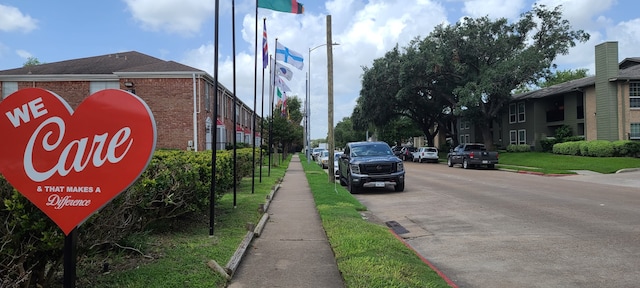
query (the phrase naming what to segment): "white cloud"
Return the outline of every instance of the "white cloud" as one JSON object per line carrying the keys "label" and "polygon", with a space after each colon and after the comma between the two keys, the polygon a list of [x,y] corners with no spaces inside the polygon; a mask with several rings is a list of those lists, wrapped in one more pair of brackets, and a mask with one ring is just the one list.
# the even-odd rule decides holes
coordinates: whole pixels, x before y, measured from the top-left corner
{"label": "white cloud", "polygon": [[464,2],[463,12],[469,14],[467,15],[473,18],[478,18],[486,16],[493,18],[508,18],[510,19],[517,18],[521,12],[525,7],[525,0],[472,0]]}
{"label": "white cloud", "polygon": [[33,55],[27,51],[23,50],[17,50],[16,53],[17,54],[22,58],[27,59],[30,57],[34,56]]}
{"label": "white cloud", "polygon": [[199,31],[204,21],[213,14],[215,10],[214,1],[186,0],[179,1],[167,0],[125,0],[126,3],[132,15],[137,21],[141,22],[144,28],[156,31],[163,30],[172,33],[190,35]]}
{"label": "white cloud", "polygon": [[37,20],[33,19],[29,15],[25,15],[17,8],[0,4],[0,15],[3,15],[0,18],[0,31],[10,32],[14,31],[29,32],[37,28]]}

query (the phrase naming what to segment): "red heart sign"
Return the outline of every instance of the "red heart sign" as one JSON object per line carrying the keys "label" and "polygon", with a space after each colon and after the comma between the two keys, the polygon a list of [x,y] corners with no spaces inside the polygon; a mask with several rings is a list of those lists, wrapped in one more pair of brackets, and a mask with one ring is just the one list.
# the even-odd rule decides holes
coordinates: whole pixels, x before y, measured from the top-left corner
{"label": "red heart sign", "polygon": [[37,88],[20,89],[0,102],[0,132],[3,139],[0,143],[0,171],[9,183],[53,220],[67,235],[93,213],[105,205],[134,182],[144,170],[149,162],[155,149],[156,135],[155,121],[149,108],[140,98],[126,91],[114,89],[102,90],[86,98],[74,112],[65,100],[52,92]]}

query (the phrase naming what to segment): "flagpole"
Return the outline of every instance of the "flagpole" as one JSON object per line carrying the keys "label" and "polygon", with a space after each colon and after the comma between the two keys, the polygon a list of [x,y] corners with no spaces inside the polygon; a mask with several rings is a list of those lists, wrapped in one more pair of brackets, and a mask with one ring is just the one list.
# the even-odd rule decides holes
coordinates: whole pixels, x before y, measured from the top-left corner
{"label": "flagpole", "polygon": [[256,143],[256,131],[255,127],[256,125],[257,103],[257,62],[258,54],[257,56],[258,46],[258,19],[257,21],[258,13],[258,9],[257,0],[256,0],[255,13],[255,33],[254,66],[254,104],[252,124],[251,133],[252,131],[252,143],[251,147],[253,147],[252,152],[252,184],[251,193],[254,194],[255,190],[255,172],[256,160],[255,162],[256,153],[255,149]]}
{"label": "flagpole", "polygon": [[234,180],[237,179],[237,125],[238,125],[236,116],[237,110],[237,105],[236,82],[236,63],[235,26],[235,0],[232,0],[232,49],[233,57],[232,55],[233,69],[232,67],[233,75],[233,85],[234,105],[233,112],[234,118],[233,123],[234,127],[233,154],[233,207],[237,209],[237,182]]}
{"label": "flagpole", "polygon": [[[264,132],[264,97],[265,71],[264,60],[266,53],[265,55],[264,46],[263,49],[263,56],[262,54],[263,59],[262,80],[262,88],[261,111],[261,117],[262,119],[260,127],[261,135],[260,140],[261,138],[261,143],[259,144],[262,144]],[[263,155],[263,150],[260,145],[260,173],[259,180],[260,178],[260,183],[262,183],[262,177]],[[263,18],[263,42],[267,43],[264,34],[266,34],[266,18],[267,17]]]}
{"label": "flagpole", "polygon": [[219,29],[219,0],[215,0],[215,18],[214,41],[214,105],[214,120],[216,124],[213,135],[215,145],[212,151],[212,163],[210,191],[210,208],[209,235],[213,236],[214,232],[215,212],[216,168],[217,135],[218,107],[218,99],[219,95],[218,90],[218,51]]}

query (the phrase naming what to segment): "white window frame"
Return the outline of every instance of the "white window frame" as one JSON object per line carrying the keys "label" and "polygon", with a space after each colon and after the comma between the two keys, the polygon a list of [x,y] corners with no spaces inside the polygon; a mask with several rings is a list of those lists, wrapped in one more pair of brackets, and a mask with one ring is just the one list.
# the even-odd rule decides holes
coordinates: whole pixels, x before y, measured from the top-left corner
{"label": "white window frame", "polygon": [[216,140],[216,150],[225,150],[226,148],[226,137],[227,139],[226,132],[226,127],[223,125],[217,125],[216,127],[217,131]]}
{"label": "white window frame", "polygon": [[528,143],[526,141],[526,131],[525,129],[522,129],[518,130],[518,143],[519,145]]}
{"label": "white window frame", "polygon": [[[640,123],[630,123],[630,140],[640,140]],[[635,132],[634,134],[634,130],[638,130]],[[636,129],[633,128],[635,127]]]}
{"label": "white window frame", "polygon": [[8,82],[2,82],[2,94],[0,99],[4,99],[13,93],[17,91],[18,91],[18,82],[13,82],[6,81]]}
{"label": "white window frame", "polygon": [[523,102],[519,102],[517,105],[517,117],[518,123],[522,123],[526,121],[526,117],[525,112],[526,114],[525,103]]}
{"label": "white window frame", "polygon": [[510,105],[509,103],[509,123],[516,123],[517,121],[517,108],[515,103],[511,103]]}
{"label": "white window frame", "polygon": [[109,89],[120,89],[120,83],[117,81],[91,81],[90,84],[90,95],[102,90]]}
{"label": "white window frame", "polygon": [[629,104],[631,109],[640,109],[640,82],[630,82],[629,85],[629,92],[630,104]]}
{"label": "white window frame", "polygon": [[509,143],[510,144],[516,145],[517,143],[518,131],[516,130],[510,130],[509,133],[510,136]]}

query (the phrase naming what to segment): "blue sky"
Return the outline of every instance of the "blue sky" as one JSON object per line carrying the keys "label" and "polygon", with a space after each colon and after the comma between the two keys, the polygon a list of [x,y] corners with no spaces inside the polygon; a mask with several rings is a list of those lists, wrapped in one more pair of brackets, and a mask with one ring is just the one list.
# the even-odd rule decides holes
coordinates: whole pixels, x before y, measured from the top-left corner
{"label": "blue sky", "polygon": [[[133,50],[166,60],[171,60],[203,70],[213,75],[215,1],[189,0],[75,0],[53,1],[18,0],[0,1],[0,70],[21,67],[29,56],[47,63]],[[326,137],[328,121],[326,48],[321,47],[309,53],[310,48],[326,43],[326,15],[331,14],[333,41],[341,44],[333,47],[334,67],[334,124],[351,114],[360,89],[361,66],[371,66],[373,59],[381,57],[398,43],[401,48],[416,36],[425,37],[437,25],[443,23],[450,24],[465,16],[517,19],[521,13],[530,10],[534,0],[337,0],[327,1],[299,0],[305,7],[305,15],[296,15],[259,9],[259,33],[262,29],[262,18],[266,16],[270,53],[274,53],[274,40],[277,36],[281,43],[305,56],[305,66],[303,70],[292,68],[295,77],[287,83],[292,90],[290,94],[305,99],[306,74],[311,61],[311,139]],[[563,16],[571,22],[574,29],[582,29],[591,34],[591,40],[572,49],[568,55],[558,57],[556,63],[560,69],[594,68],[594,46],[605,41],[619,41],[620,58],[640,57],[640,16],[636,13],[640,7],[638,0],[541,0],[537,3],[552,7],[563,5]],[[248,105],[253,106],[254,76],[255,0],[235,0],[236,58],[236,91],[239,98]],[[233,88],[231,11],[232,0],[220,1],[219,72],[220,82],[229,89]],[[260,95],[261,75],[259,71],[258,78],[258,95]],[[257,42],[261,46],[261,34]]]}

